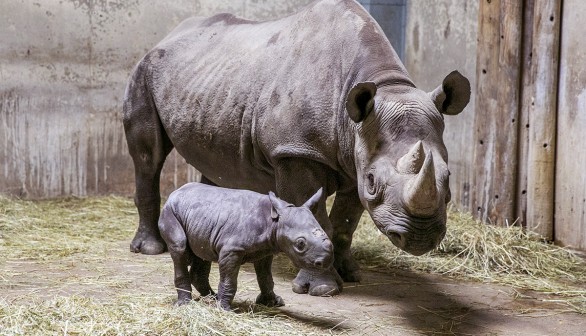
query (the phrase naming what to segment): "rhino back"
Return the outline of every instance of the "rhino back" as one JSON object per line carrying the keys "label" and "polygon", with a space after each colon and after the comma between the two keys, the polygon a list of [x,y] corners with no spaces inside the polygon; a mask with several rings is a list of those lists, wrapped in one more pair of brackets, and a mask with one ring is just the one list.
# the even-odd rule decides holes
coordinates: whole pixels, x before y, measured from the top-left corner
{"label": "rhino back", "polygon": [[[239,19],[227,13],[206,19],[190,19],[182,24],[145,57],[150,67],[148,82],[162,123],[167,134],[178,151],[207,177],[221,186],[250,189],[265,192],[274,186],[274,166],[279,159],[285,157],[303,157],[323,163],[338,171],[342,170],[339,158],[352,155],[352,139],[347,138],[347,119],[343,113],[346,93],[354,82],[366,80],[386,69],[405,71],[380,29],[356,2],[347,0],[323,0],[311,4],[296,14],[275,21],[255,22]],[[365,39],[365,30],[373,30],[369,34]],[[218,174],[218,166],[223,168]]]}

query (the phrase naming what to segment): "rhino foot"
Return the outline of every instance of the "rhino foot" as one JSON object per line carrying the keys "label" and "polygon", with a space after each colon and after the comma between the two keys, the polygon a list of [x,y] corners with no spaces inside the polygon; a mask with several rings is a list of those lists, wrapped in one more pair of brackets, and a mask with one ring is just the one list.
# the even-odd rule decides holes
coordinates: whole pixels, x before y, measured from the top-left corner
{"label": "rhino foot", "polygon": [[339,270],[340,275],[344,281],[345,282],[360,282],[362,278],[361,274],[359,270]]}
{"label": "rhino foot", "polygon": [[331,267],[324,271],[310,271],[303,269],[300,270],[297,276],[293,281],[292,288],[293,292],[300,294],[308,293],[313,296],[331,296],[339,294],[342,290],[343,281],[333,267]]}
{"label": "rhino foot", "polygon": [[180,298],[175,302],[175,306],[182,306],[190,303],[191,302],[191,298]]}
{"label": "rhino foot", "polygon": [[138,231],[135,236],[130,245],[130,251],[136,253],[141,253],[147,255],[152,255],[161,254],[166,251],[166,246],[162,238],[158,237],[153,237],[153,235],[144,234]]}
{"label": "rhino foot", "polygon": [[339,263],[334,262],[334,266],[341,278],[346,282],[361,282],[361,276],[358,263],[354,259],[350,258],[346,258]]}
{"label": "rhino foot", "polygon": [[269,307],[280,307],[285,305],[284,301],[283,300],[280,296],[274,294],[274,293],[267,295],[262,293],[257,296],[256,300],[256,304],[260,304]]}

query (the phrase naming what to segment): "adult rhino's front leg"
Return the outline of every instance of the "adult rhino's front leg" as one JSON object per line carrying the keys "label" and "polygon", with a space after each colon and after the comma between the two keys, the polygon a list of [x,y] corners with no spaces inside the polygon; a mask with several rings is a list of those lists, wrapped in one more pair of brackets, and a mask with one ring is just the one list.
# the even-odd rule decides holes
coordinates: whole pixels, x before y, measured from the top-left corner
{"label": "adult rhino's front leg", "polygon": [[[327,192],[329,184],[336,183],[330,179],[335,175],[327,166],[308,160],[293,158],[281,159],[276,169],[276,182],[278,197],[299,207],[316,192],[319,188],[323,187]],[[339,294],[342,290],[344,283],[332,265],[330,268],[322,271],[300,269],[298,274],[293,281],[292,290],[296,293],[301,294],[308,293],[313,296],[326,296]],[[332,225],[327,214],[326,203],[327,193],[326,191],[318,204],[317,209],[314,214],[317,220],[331,239],[333,234]]]}
{"label": "adult rhino's front leg", "polygon": [[335,198],[329,217],[333,227],[333,234],[332,239],[334,246],[334,266],[344,281],[353,282],[360,281],[359,266],[351,255],[350,249],[353,234],[357,226],[364,209],[359,199],[356,188],[343,192],[337,191]]}

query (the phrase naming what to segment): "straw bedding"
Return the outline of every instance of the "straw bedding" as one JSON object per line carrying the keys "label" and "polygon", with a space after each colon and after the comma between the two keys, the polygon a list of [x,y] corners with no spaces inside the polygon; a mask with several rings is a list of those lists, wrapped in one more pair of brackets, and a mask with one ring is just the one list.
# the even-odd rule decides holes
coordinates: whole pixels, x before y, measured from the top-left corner
{"label": "straw bedding", "polygon": [[[226,313],[215,308],[213,302],[195,302],[183,307],[171,307],[175,296],[171,284],[161,284],[161,290],[154,293],[141,292],[141,279],[133,278],[132,268],[150,267],[153,273],[172,274],[172,267],[167,256],[136,257],[127,251],[127,244],[136,226],[137,212],[131,199],[111,196],[90,198],[71,198],[37,201],[25,201],[0,197],[0,293],[0,335],[24,334],[29,335],[66,334],[118,335],[123,334],[180,335],[269,335],[322,334],[331,332],[296,321],[269,309],[243,303],[238,314]],[[545,293],[553,300],[563,302],[569,311],[586,313],[586,263],[568,250],[543,242],[540,238],[517,227],[503,228],[479,224],[466,214],[450,211],[446,238],[437,249],[423,256],[413,257],[394,248],[387,238],[378,232],[365,213],[354,237],[353,253],[363,268],[380,271],[402,269],[434,273],[460,279],[504,284],[520,290],[535,290]],[[125,271],[115,268],[117,263],[126,265]],[[45,265],[51,272],[42,272]]]}

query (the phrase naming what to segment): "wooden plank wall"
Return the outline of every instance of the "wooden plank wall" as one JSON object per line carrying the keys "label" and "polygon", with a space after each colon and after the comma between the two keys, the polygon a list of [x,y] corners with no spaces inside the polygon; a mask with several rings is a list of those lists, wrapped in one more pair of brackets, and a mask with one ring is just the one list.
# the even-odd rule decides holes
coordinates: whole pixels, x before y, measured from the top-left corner
{"label": "wooden plank wall", "polygon": [[583,41],[586,34],[586,2],[582,0],[564,0],[563,4],[560,64],[559,79],[557,141],[555,192],[555,238],[559,243],[586,251],[586,152],[585,148],[586,140],[586,46]]}
{"label": "wooden plank wall", "polygon": [[586,249],[586,151],[582,150],[586,141],[586,48],[583,43],[586,27],[581,21],[586,15],[586,2],[575,0],[526,0],[519,2],[500,0],[482,0],[479,10],[479,41],[477,57],[477,82],[474,165],[477,170],[472,195],[473,208],[477,217],[486,222],[503,225],[517,222],[550,240],[582,250]]}

